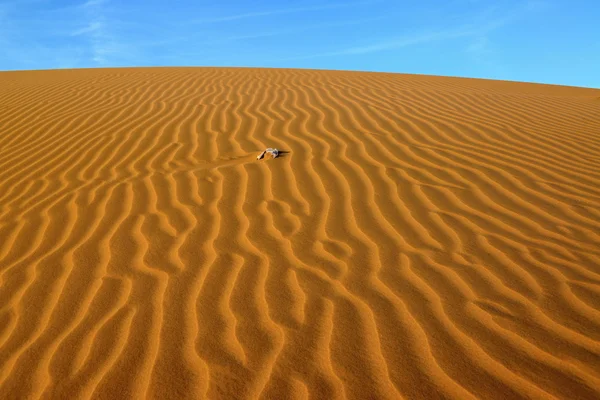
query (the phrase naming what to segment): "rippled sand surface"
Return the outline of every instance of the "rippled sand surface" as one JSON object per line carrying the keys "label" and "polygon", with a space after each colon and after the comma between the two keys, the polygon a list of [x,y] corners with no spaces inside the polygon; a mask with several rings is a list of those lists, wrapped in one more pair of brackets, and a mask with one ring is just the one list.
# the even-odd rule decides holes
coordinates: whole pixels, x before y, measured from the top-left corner
{"label": "rippled sand surface", "polygon": [[[600,90],[492,81],[376,73],[293,70],[195,68],[151,68],[0,72],[0,398],[294,399],[543,398],[600,399]],[[269,146],[284,151],[279,158],[256,161],[256,155]]]}

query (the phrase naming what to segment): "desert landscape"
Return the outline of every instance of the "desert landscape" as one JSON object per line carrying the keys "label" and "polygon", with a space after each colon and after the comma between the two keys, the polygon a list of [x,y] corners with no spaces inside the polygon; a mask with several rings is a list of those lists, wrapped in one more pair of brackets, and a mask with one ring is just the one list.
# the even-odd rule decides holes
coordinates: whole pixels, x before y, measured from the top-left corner
{"label": "desert landscape", "polygon": [[[600,90],[571,87],[460,78],[377,73],[279,69],[211,68],[125,68],[0,72],[0,399],[255,399],[477,399],[600,399]],[[278,158],[257,160],[257,155],[269,146],[282,151]]]}

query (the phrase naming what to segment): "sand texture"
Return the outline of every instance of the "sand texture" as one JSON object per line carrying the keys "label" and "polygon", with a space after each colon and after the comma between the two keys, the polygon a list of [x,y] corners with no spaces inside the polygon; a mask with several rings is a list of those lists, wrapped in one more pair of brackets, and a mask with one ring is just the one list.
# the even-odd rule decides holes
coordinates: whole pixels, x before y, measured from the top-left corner
{"label": "sand texture", "polygon": [[[0,399],[196,399],[400,399],[441,398],[462,399],[600,399],[600,90],[481,80],[374,73],[292,70],[193,68],[141,68],[12,72],[0,72]],[[256,156],[268,146],[284,151],[279,158],[256,161]]]}

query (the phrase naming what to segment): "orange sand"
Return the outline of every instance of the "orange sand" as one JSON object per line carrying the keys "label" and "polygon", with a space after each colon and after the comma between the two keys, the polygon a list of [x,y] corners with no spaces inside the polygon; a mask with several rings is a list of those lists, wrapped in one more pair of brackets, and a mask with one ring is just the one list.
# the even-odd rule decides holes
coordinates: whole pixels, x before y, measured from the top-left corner
{"label": "orange sand", "polygon": [[[153,68],[0,73],[0,398],[136,398],[405,399],[446,397],[455,399],[600,398],[600,90],[481,80],[371,73],[244,69]],[[255,160],[267,146],[290,152],[274,160]]]}

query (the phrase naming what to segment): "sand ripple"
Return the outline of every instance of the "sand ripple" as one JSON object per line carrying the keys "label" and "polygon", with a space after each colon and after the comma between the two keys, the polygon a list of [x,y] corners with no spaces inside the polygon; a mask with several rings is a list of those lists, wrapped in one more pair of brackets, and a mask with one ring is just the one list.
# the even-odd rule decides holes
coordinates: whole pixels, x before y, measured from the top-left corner
{"label": "sand ripple", "polygon": [[[272,398],[383,399],[408,398],[503,399],[532,398],[600,398],[600,107],[598,90],[424,76],[291,70],[154,68],[0,73],[0,398]],[[255,155],[267,146],[289,152],[276,160],[256,161]]]}

